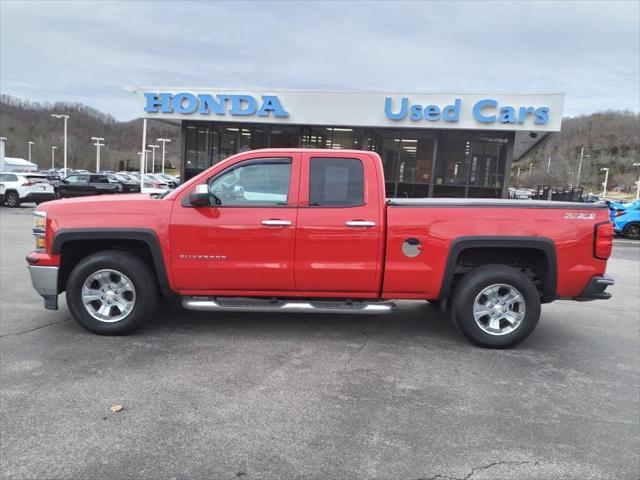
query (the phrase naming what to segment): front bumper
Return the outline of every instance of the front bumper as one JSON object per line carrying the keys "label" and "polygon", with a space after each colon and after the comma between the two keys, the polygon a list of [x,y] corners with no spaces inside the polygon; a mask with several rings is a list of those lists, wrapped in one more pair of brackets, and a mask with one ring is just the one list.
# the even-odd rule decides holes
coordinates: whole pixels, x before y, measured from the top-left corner
{"label": "front bumper", "polygon": [[33,287],[44,299],[45,308],[51,310],[57,310],[58,308],[57,302],[58,298],[58,276],[59,268],[54,266],[43,266],[29,265],[28,267]]}
{"label": "front bumper", "polygon": [[575,298],[575,300],[582,301],[586,301],[600,299],[608,299],[612,297],[611,293],[604,291],[610,286],[614,285],[615,281],[613,278],[606,275],[600,275],[592,277],[587,286],[579,296]]}

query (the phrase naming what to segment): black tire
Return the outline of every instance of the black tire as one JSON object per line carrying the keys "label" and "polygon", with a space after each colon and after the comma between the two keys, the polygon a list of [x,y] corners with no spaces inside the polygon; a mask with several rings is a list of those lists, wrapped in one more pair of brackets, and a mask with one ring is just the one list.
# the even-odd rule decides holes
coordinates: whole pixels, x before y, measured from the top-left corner
{"label": "black tire", "polygon": [[[94,333],[102,335],[127,335],[138,328],[153,315],[157,305],[159,296],[156,276],[149,265],[131,253],[115,250],[106,250],[86,257],[77,264],[72,271],[67,282],[66,291],[67,304],[72,315],[81,326]],[[105,269],[110,269],[125,275],[131,282],[135,290],[135,302],[132,310],[123,319],[110,323],[104,322],[93,317],[84,306],[82,298],[82,289],[85,281],[94,273]]]}
{"label": "black tire", "polygon": [[[527,338],[535,328],[538,322],[541,311],[540,295],[533,282],[523,275],[520,271],[506,265],[486,265],[474,269],[466,274],[457,284],[453,294],[451,315],[456,328],[470,341],[479,346],[487,348],[507,348],[515,346]],[[473,309],[476,298],[484,289],[495,284],[505,284],[519,291],[523,298],[525,310],[523,319],[513,331],[499,335],[486,332],[476,321],[474,317]]]}
{"label": "black tire", "polygon": [[628,224],[627,224],[624,229],[623,231],[623,235],[627,238],[635,240],[640,240],[640,223],[638,222],[632,222]]}
{"label": "black tire", "polygon": [[17,192],[12,191],[5,194],[5,205],[12,208],[16,208],[20,206],[20,198]]}

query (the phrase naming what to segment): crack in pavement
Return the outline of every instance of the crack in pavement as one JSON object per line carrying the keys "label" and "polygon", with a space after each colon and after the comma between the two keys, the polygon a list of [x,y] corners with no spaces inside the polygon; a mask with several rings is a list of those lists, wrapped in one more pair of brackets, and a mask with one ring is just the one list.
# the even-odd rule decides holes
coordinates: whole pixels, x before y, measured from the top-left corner
{"label": "crack in pavement", "polygon": [[478,472],[500,465],[520,465],[531,464],[536,465],[539,463],[539,459],[534,461],[501,461],[495,462],[482,466],[477,467],[473,467],[470,473],[464,477],[454,477],[446,475],[440,474],[436,475],[432,477],[428,477],[417,479],[420,480],[435,480],[439,479],[446,480],[470,480],[472,476]]}
{"label": "crack in pavement", "polygon": [[65,319],[50,323],[30,329],[22,332],[6,334],[4,335],[0,335],[0,338],[8,337],[13,336],[18,336],[38,330],[44,328],[71,320],[72,319],[69,318]]}

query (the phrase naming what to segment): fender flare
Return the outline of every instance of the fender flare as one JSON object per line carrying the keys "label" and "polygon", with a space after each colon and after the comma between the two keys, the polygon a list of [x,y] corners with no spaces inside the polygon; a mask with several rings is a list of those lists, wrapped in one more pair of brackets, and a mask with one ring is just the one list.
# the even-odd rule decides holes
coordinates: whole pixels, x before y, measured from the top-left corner
{"label": "fender flare", "polygon": [[543,253],[547,261],[546,276],[543,280],[544,288],[541,299],[544,304],[557,299],[557,256],[554,241],[544,237],[515,237],[493,236],[469,236],[456,238],[450,245],[440,291],[438,297],[438,301],[443,301],[449,296],[456,264],[462,252],[472,248],[523,248],[537,250]]}
{"label": "fender flare", "polygon": [[63,246],[68,242],[80,240],[131,240],[143,242],[149,248],[159,284],[163,295],[168,296],[173,294],[170,285],[160,243],[155,231],[151,229],[139,228],[84,228],[80,229],[62,229],[57,231],[54,236],[52,242],[52,254],[61,254]]}

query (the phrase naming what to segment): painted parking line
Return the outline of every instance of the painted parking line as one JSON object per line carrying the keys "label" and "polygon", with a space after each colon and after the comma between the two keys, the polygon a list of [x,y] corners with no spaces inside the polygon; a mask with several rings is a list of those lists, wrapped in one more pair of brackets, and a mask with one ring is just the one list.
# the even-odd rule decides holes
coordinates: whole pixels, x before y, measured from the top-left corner
{"label": "painted parking line", "polygon": [[628,244],[633,245],[640,246],[640,241],[628,240],[614,240],[614,245],[621,244]]}

